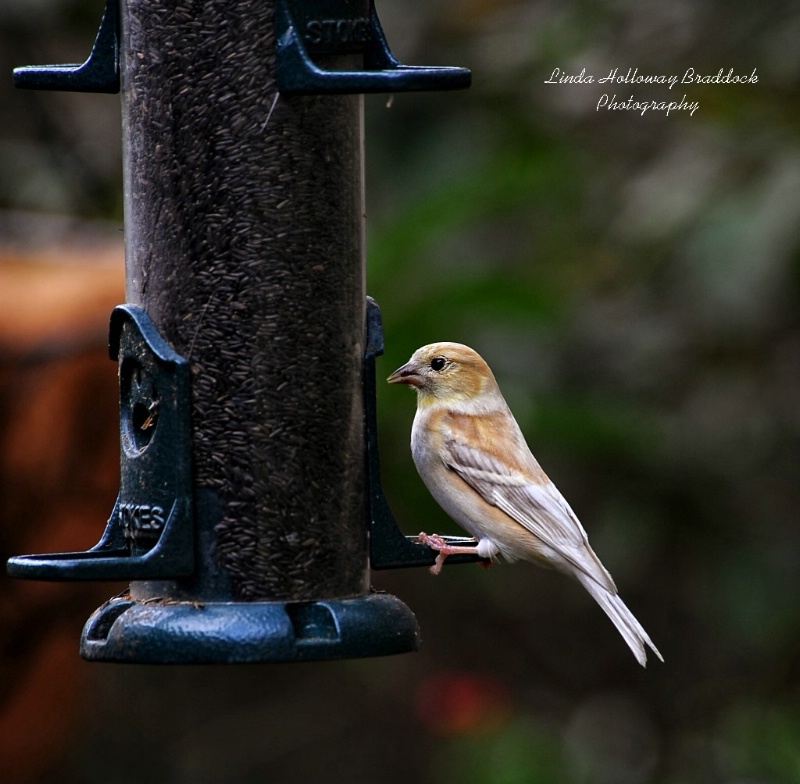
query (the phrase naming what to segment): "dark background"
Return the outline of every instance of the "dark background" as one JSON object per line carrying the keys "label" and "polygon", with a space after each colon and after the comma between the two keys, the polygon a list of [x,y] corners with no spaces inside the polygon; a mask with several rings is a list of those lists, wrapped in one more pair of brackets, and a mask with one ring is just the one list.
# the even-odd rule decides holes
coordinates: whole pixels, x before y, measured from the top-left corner
{"label": "dark background", "polygon": [[[641,670],[605,616],[574,583],[526,564],[449,568],[436,580],[424,570],[373,574],[374,586],[396,593],[417,613],[424,637],[420,653],[385,659],[302,665],[202,668],[89,665],[77,658],[79,631],[93,608],[124,586],[23,584],[0,577],[0,768],[8,782],[387,782],[761,784],[800,782],[800,530],[798,526],[800,203],[800,8],[794,3],[442,0],[382,1],[379,11],[393,49],[406,63],[468,65],[475,81],[467,93],[367,97],[368,290],[381,304],[388,347],[378,372],[386,376],[422,343],[450,339],[471,344],[487,358],[537,457],[576,510],[623,596],[667,659]],[[91,546],[99,537],[117,488],[116,376],[103,348],[108,314],[124,298],[121,247],[122,196],[119,103],[117,97],[12,91],[10,70],[17,64],[81,61],[90,50],[102,4],[67,0],[5,0],[0,7],[0,555]],[[379,385],[380,436],[386,492],[405,531],[457,532],[424,490],[411,462],[408,441],[415,400],[406,390]],[[543,84],[556,66],[569,73],[637,69],[644,74],[758,72],[756,85],[613,86],[618,98],[699,101],[695,114],[595,110],[603,86]]]}

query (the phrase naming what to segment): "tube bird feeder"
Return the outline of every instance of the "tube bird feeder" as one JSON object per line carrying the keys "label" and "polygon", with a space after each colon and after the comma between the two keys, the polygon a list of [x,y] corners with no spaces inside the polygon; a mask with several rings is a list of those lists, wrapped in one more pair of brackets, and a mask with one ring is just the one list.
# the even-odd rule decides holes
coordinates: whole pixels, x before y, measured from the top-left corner
{"label": "tube bird feeder", "polygon": [[384,348],[379,309],[365,293],[362,93],[466,88],[471,76],[466,69],[401,65],[390,52],[373,4],[365,0],[208,0],[108,0],[93,52],[83,65],[25,67],[14,72],[18,87],[122,93],[127,301],[110,316],[110,354],[119,365],[121,490],[101,541],[88,552],[16,556],[7,563],[11,575],[33,580],[130,580],[130,590],[100,607],[84,626],[80,653],[89,660],[180,663],[286,661],[384,655],[417,649],[419,633],[414,615],[397,597],[370,591],[369,569],[431,564],[435,553],[401,534],[381,492],[375,428],[375,359]]}

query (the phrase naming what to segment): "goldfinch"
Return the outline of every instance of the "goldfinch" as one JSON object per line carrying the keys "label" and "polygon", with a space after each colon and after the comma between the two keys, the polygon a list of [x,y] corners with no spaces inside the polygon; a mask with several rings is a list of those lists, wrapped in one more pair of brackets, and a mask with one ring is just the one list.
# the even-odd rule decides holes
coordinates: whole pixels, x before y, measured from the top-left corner
{"label": "goldfinch", "polygon": [[419,540],[439,552],[432,573],[438,574],[446,557],[466,551],[494,561],[499,554],[509,561],[524,559],[564,573],[577,580],[607,613],[641,665],[646,666],[646,645],[663,661],[651,639],[620,598],[612,578],[590,546],[587,535],[572,509],[534,458],[486,362],[472,349],[460,343],[440,342],[418,348],[409,361],[389,376],[388,382],[408,385],[417,391],[417,409],[412,429],[411,446],[414,463],[425,485],[445,512],[477,540],[476,547],[450,545],[440,536],[421,533]]}

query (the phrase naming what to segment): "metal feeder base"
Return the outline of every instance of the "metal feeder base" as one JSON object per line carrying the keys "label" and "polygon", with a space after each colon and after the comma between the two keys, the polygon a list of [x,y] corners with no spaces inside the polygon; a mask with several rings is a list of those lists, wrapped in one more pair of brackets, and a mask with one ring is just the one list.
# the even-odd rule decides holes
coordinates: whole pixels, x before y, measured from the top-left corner
{"label": "metal feeder base", "polygon": [[420,646],[419,628],[412,612],[395,596],[377,593],[353,598],[297,602],[202,603],[158,601],[135,601],[129,598],[114,598],[97,610],[86,623],[81,640],[81,655],[85,660],[131,663],[209,664],[220,663],[293,662],[382,656],[415,651]]}

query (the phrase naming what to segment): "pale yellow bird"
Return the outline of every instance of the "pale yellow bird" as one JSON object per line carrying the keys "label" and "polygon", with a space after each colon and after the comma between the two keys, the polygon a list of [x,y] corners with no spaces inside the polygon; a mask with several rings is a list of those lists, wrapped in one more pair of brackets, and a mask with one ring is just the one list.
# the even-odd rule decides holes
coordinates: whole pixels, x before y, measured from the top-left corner
{"label": "pale yellow bird", "polygon": [[619,596],[613,580],[588,543],[587,535],[574,512],[533,456],[486,362],[473,350],[463,344],[444,342],[424,346],[416,351],[408,362],[389,376],[388,382],[409,385],[417,390],[417,410],[412,429],[411,445],[414,462],[425,485],[446,513],[477,540],[477,547],[449,545],[441,536],[420,534],[420,540],[439,552],[433,572],[437,575],[448,555],[469,552],[494,560],[499,555],[510,561],[525,559],[575,577],[606,612],[642,666],[646,666],[646,645],[663,661],[653,642]]}

